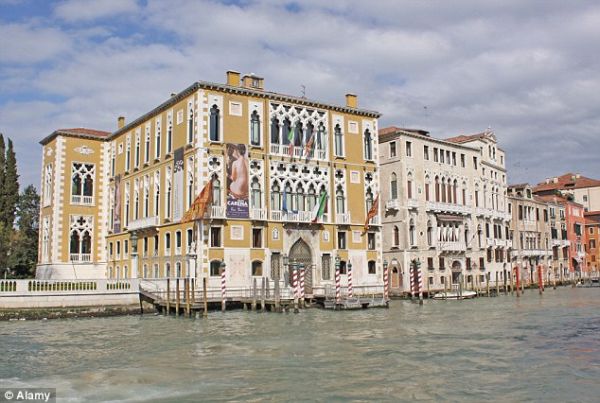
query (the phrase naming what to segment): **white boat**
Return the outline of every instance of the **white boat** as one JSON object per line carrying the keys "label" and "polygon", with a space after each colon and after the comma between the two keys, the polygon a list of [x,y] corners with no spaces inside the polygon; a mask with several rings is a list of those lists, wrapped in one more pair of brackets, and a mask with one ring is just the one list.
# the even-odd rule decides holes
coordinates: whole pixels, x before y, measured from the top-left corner
{"label": "white boat", "polygon": [[452,291],[447,292],[445,291],[437,293],[431,298],[437,300],[454,300],[471,299],[477,296],[476,292],[472,291],[464,290],[462,292]]}

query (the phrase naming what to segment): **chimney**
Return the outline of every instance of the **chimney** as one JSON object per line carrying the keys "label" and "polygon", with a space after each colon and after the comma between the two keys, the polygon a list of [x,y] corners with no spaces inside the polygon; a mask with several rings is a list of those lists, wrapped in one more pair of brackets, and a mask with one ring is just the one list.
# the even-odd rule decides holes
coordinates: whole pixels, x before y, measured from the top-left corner
{"label": "chimney", "polygon": [[556,177],[553,178],[553,183],[558,183],[558,178]]}
{"label": "chimney", "polygon": [[546,184],[549,184],[550,182],[550,178],[546,178],[545,181]]}
{"label": "chimney", "polygon": [[176,93],[171,93],[170,96],[171,98],[177,95]]}
{"label": "chimney", "polygon": [[357,95],[348,93],[347,95],[346,93],[346,106],[349,108],[357,108],[358,101],[356,96]]}
{"label": "chimney", "polygon": [[259,90],[263,90],[264,88],[264,78],[258,76],[253,73],[249,73],[251,74],[244,75],[242,78],[242,86],[246,88],[250,88]]}
{"label": "chimney", "polygon": [[118,119],[118,123],[117,125],[119,130],[125,126],[125,117],[123,116],[119,116]]}
{"label": "chimney", "polygon": [[577,178],[575,179],[579,179],[581,176],[581,174],[580,173],[576,173],[575,177]]}
{"label": "chimney", "polygon": [[234,86],[240,86],[240,73],[236,71],[230,70],[226,72],[227,80],[227,85]]}

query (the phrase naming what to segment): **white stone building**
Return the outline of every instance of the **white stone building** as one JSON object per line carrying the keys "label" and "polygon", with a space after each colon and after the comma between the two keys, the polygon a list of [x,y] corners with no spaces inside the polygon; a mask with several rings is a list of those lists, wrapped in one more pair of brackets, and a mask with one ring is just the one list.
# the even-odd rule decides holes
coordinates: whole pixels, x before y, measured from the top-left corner
{"label": "white stone building", "polygon": [[510,272],[509,250],[512,246],[509,236],[510,215],[507,208],[507,182],[504,151],[498,147],[495,135],[489,130],[475,135],[455,137],[443,140],[430,137],[427,131],[391,127],[379,130],[379,147],[383,233],[383,257],[389,263],[392,290],[400,293],[409,291],[409,264],[416,259],[420,262],[425,290],[433,291],[448,288],[450,282],[457,283],[461,277],[468,287],[485,285],[488,276],[493,285],[497,276],[502,283]]}

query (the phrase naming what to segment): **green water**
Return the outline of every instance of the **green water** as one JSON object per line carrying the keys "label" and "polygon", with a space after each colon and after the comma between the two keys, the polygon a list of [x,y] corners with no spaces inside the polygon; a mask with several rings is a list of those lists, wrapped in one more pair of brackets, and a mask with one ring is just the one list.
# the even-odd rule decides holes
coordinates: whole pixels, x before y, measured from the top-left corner
{"label": "green water", "polygon": [[296,314],[259,313],[238,311],[211,313],[207,320],[156,316],[0,322],[0,387],[55,387],[60,401],[284,401],[541,401],[600,401],[600,289],[562,288],[556,291],[549,289],[542,297],[530,290],[520,299],[509,296],[463,301],[428,301],[422,306],[405,301],[392,301],[390,308],[348,312],[336,312],[313,309]]}

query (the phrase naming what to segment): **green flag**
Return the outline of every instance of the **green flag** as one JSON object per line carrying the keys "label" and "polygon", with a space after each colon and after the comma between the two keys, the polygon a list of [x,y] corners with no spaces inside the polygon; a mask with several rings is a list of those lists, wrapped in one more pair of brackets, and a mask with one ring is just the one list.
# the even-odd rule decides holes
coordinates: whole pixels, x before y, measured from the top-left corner
{"label": "green flag", "polygon": [[327,194],[326,192],[322,192],[318,203],[316,203],[312,211],[312,223],[316,223],[320,217],[322,217],[326,209]]}

